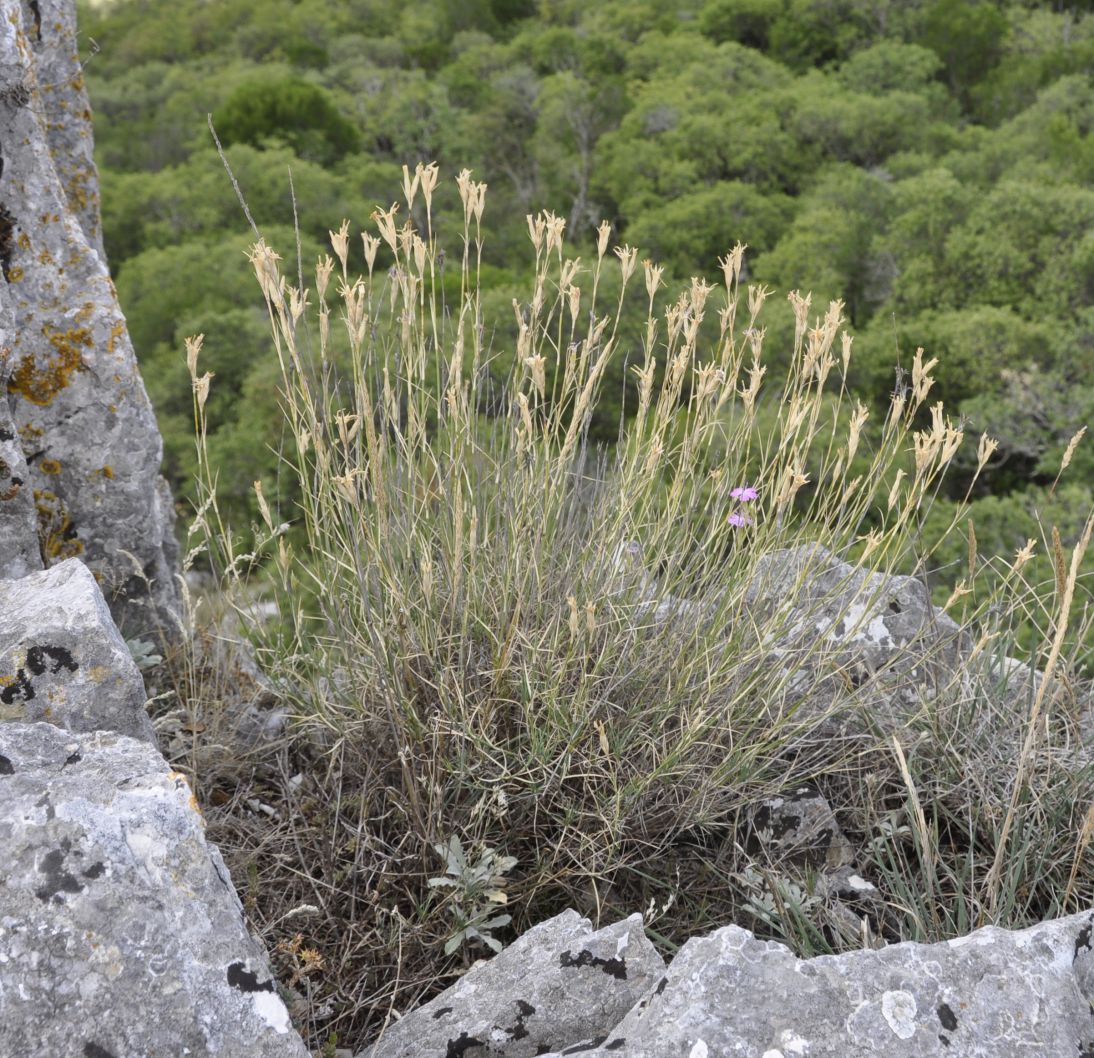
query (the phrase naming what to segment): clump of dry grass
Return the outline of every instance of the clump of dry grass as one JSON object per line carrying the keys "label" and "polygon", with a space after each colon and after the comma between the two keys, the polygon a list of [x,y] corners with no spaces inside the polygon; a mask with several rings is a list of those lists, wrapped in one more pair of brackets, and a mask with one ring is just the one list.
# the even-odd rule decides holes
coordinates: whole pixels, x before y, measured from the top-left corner
{"label": "clump of dry grass", "polygon": [[[256,485],[262,520],[245,551],[220,516],[202,428],[211,375],[199,373],[201,338],[189,342],[204,499],[194,527],[230,599],[260,589],[277,602],[282,619],[250,628],[260,661],[296,717],[288,739],[259,745],[231,784],[202,789],[213,836],[223,843],[251,915],[299,996],[299,1019],[316,1046],[331,1034],[357,1044],[494,946],[567,905],[605,920],[648,907],[650,932],[669,949],[692,933],[742,917],[750,902],[749,857],[738,839],[743,813],[760,798],[809,780],[827,790],[891,906],[879,929],[886,936],[940,937],[990,918],[1008,922],[1052,910],[1051,886],[1067,890],[1062,903],[1090,896],[1091,873],[1076,820],[1065,813],[1059,739],[1074,733],[1048,695],[1068,637],[1061,624],[1041,692],[1007,712],[1026,740],[1005,760],[961,746],[950,723],[980,716],[983,648],[933,696],[911,739],[832,737],[831,716],[857,699],[831,697],[831,675],[815,643],[773,664],[771,645],[785,632],[786,610],[755,610],[745,594],[761,557],[811,540],[884,572],[915,559],[916,528],[963,436],[938,404],[928,408],[932,364],[920,356],[877,430],[844,386],[852,354],[838,301],[814,319],[808,297],[791,295],[797,323],[793,367],[773,400],[775,428],[762,429],[756,413],[765,392],[763,287],[741,288],[742,246],[725,256],[721,289],[697,279],[678,295],[663,290],[661,270],[600,228],[592,262],[567,253],[563,221],[548,212],[528,219],[537,268],[528,302],[516,305],[516,362],[501,402],[489,387],[495,360],[476,282],[486,187],[460,173],[463,231],[458,304],[443,303],[432,209],[436,167],[405,173],[406,223],[393,205],[361,236],[366,275],[351,276],[349,224],[330,234],[334,256],[319,260],[312,290],[288,283],[277,254],[260,240],[251,255],[283,373],[284,410],[296,443],[284,466],[301,498],[283,511]],[[586,437],[609,363],[633,355],[638,403],[613,453],[592,451]],[[806,889],[780,889],[777,913],[753,924],[813,951],[857,943],[830,923]],[[622,349],[618,323],[625,297],[648,305],[642,349]],[[602,304],[607,270],[618,269],[617,298]],[[1074,562],[1061,587],[1061,603],[1077,581]]]}

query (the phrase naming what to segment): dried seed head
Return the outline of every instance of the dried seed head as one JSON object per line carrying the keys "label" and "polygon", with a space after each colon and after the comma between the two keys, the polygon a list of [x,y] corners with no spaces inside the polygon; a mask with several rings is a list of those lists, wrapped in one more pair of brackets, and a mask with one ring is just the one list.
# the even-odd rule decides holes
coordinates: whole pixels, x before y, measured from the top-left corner
{"label": "dried seed head", "polygon": [[748,304],[750,316],[750,325],[754,323],[764,303],[772,291],[762,285],[751,284],[748,288]]}
{"label": "dried seed head", "polygon": [[526,215],[526,220],[530,238],[536,251],[537,255],[541,252],[546,231],[546,223],[543,214],[541,213],[535,217],[531,214]]}
{"label": "dried seed head", "polygon": [[317,289],[320,300],[324,300],[333,268],[334,263],[332,259],[328,254],[325,254],[317,260],[316,271]]}
{"label": "dried seed head", "polygon": [[648,297],[652,303],[656,292],[659,287],[664,270],[663,266],[655,264],[648,260],[644,260],[643,265],[645,273],[645,280]]}
{"label": "dried seed head", "polygon": [[412,178],[407,164],[402,165],[403,187],[404,197],[407,203],[408,210],[412,209],[414,200],[419,186],[422,170],[422,165],[419,161]]}
{"label": "dried seed head", "polygon": [[625,285],[633,273],[637,260],[638,249],[628,246],[616,247],[614,251],[621,263],[622,278]]}
{"label": "dried seed head", "polygon": [[953,604],[966,595],[971,594],[972,590],[965,580],[961,580],[954,588],[943,607],[944,610],[949,610]]}
{"label": "dried seed head", "polygon": [[188,372],[192,380],[196,380],[196,369],[204,338],[203,334],[185,338],[186,358]]}
{"label": "dried seed head", "polygon": [[208,397],[211,381],[215,376],[213,373],[207,372],[201,377],[192,381],[192,385],[196,398],[199,410],[203,410]]}
{"label": "dried seed head", "polygon": [[887,505],[887,509],[891,511],[899,499],[900,485],[905,473],[903,469],[898,469],[888,496]]}
{"label": "dried seed head", "polygon": [[567,598],[567,603],[569,607],[569,630],[572,638],[576,639],[579,635],[580,631],[580,625],[576,597],[570,594]]}
{"label": "dried seed head", "polygon": [[861,402],[857,402],[850,424],[847,448],[847,460],[849,465],[856,454],[862,428],[869,417],[869,410]]}
{"label": "dried seed head", "polygon": [[419,162],[418,173],[427,208],[431,208],[432,195],[437,185],[439,177],[439,168],[438,163],[432,162],[423,167]]}
{"label": "dried seed head", "polygon": [[272,531],[273,527],[271,513],[263,492],[263,488],[261,480],[255,480],[253,486],[261,516],[268,529]]}
{"label": "dried seed head", "polygon": [[722,270],[727,291],[732,291],[738,284],[746,245],[738,242],[730,253],[724,257],[718,259]]}
{"label": "dried seed head", "polygon": [[1073,435],[1068,444],[1063,455],[1060,470],[1061,473],[1068,467],[1078,445],[1087,431],[1087,426],[1084,425]]}
{"label": "dried seed head", "polygon": [[575,325],[580,307],[581,292],[580,288],[575,285],[570,285],[567,290],[568,303],[571,316],[571,322]]}
{"label": "dried seed head", "polygon": [[363,248],[366,262],[370,276],[374,268],[377,253],[380,243],[380,239],[368,233],[362,233]]}
{"label": "dried seed head", "polygon": [[923,360],[924,349],[917,348],[913,357],[912,380],[912,386],[913,400],[917,406],[924,401],[935,380],[929,374],[938,363],[938,358],[933,358],[924,365]]}
{"label": "dried seed head", "polygon": [[545,358],[539,354],[526,357],[523,362],[531,377],[534,385],[541,399],[545,397]]}
{"label": "dried seed head", "polygon": [[1035,548],[1035,541],[1030,537],[1024,547],[1017,550],[1014,562],[1012,565],[1012,570],[1017,573],[1032,559]]}
{"label": "dried seed head", "polygon": [[548,211],[545,215],[546,223],[546,243],[548,252],[554,251],[561,255],[564,231],[566,224],[566,220]]}
{"label": "dried seed head", "polygon": [[998,442],[984,433],[979,439],[978,450],[978,472],[982,469],[994,453],[998,447]]}
{"label": "dried seed head", "polygon": [[332,246],[341,265],[343,274],[345,277],[347,270],[349,220],[343,220],[338,232],[328,231]]}
{"label": "dried seed head", "polygon": [[381,237],[396,254],[398,253],[398,243],[395,222],[395,216],[399,208],[397,203],[391,206],[389,210],[374,210],[370,218],[377,224]]}
{"label": "dried seed head", "polygon": [[608,246],[611,234],[611,224],[605,220],[599,224],[597,231],[597,246],[598,258],[603,258]]}

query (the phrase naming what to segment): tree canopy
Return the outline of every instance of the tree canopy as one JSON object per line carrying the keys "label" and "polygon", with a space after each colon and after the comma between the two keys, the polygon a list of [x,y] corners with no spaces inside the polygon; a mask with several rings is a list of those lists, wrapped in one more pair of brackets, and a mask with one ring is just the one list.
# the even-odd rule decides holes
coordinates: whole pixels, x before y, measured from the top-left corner
{"label": "tree canopy", "polygon": [[[256,462],[243,478],[275,474],[276,457],[245,426],[276,418],[276,393],[264,373],[269,351],[242,249],[250,235],[206,128],[210,112],[259,226],[291,235],[290,169],[309,268],[329,229],[345,215],[358,225],[399,196],[401,165],[438,161],[449,177],[465,166],[489,184],[484,256],[487,297],[506,307],[533,264],[524,216],[547,207],[565,219],[573,252],[590,254],[600,220],[611,221],[615,238],[664,263],[668,278],[719,277],[718,257],[739,240],[749,245],[749,276],[784,297],[792,289],[813,290],[814,306],[841,297],[856,337],[853,386],[873,406],[883,408],[918,345],[940,359],[937,393],[971,430],[994,433],[1001,445],[978,486],[1005,551],[1021,546],[1029,532],[1029,497],[1052,486],[1063,449],[1094,409],[1094,16],[1079,3],[1008,0],[478,0],[344,0],[120,0],[102,9],[81,9],[82,41],[99,49],[88,65],[109,259],[163,427],[176,488],[186,493],[189,390],[179,365],[184,334],[200,325],[224,395],[214,418],[218,443],[237,463]],[[790,356],[790,314],[784,303],[768,324],[768,357]],[[1091,463],[1079,453],[1070,498],[1091,503]],[[615,436],[619,407],[599,425],[599,437]],[[949,486],[956,500],[968,485],[959,472]]]}

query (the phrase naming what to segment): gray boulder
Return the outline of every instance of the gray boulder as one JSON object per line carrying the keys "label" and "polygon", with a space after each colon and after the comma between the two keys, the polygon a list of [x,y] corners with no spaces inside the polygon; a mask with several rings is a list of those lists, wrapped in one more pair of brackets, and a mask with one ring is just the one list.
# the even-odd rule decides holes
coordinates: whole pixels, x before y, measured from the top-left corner
{"label": "gray boulder", "polygon": [[803,785],[786,794],[765,798],[752,808],[749,815],[752,842],[765,857],[780,863],[791,863],[822,870],[833,870],[852,864],[853,849],[843,833],[827,800],[814,787]]}
{"label": "gray boulder", "polygon": [[[32,541],[46,564],[80,556],[94,571],[118,623],[130,635],[175,632],[178,606],[171,562],[171,515],[158,482],[162,445],[99,242],[96,174],[90,156],[90,116],[76,58],[73,6],[69,0],[45,0],[27,5],[15,0],[0,0],[0,137],[4,162],[0,178],[0,291],[13,324],[0,353],[7,409],[0,422],[12,421],[26,460],[20,492],[34,501],[37,540]],[[31,542],[21,540],[21,551],[31,551]]]}
{"label": "gray boulder", "polygon": [[93,574],[79,559],[70,559],[51,568],[16,580],[0,580],[0,721],[46,721],[75,733],[107,729],[154,744],[155,738],[145,707],[146,696],[142,677],[114,623]]}
{"label": "gray boulder", "polygon": [[184,777],[172,772],[152,746],[110,732],[76,736],[46,724],[0,724],[0,841],[4,849],[0,872],[0,1052],[23,1058],[144,1058],[150,1055],[234,1058],[305,1058],[307,1052],[291,1025],[262,948],[247,932],[240,904],[218,852],[205,841],[202,820]]}
{"label": "gray boulder", "polygon": [[1003,1058],[1059,1058],[1094,1054],[1094,957],[1091,952],[1094,914],[1090,912],[1016,932],[989,927],[952,942],[929,945],[905,943],[878,950],[800,960],[781,944],[760,941],[747,931],[731,925],[683,945],[662,981],[609,1033],[604,1045],[581,1052],[584,1058],[714,1058],[733,1054],[761,1058]]}
{"label": "gray boulder", "polygon": [[925,583],[913,577],[873,573],[841,561],[818,543],[768,554],[758,561],[746,593],[747,607],[783,617],[779,643],[801,647],[825,646],[846,664],[852,683],[884,671],[897,671],[923,681],[953,668],[970,646],[958,625],[939,608],[933,606]]}
{"label": "gray boulder", "polygon": [[645,936],[640,914],[593,933],[590,922],[571,910],[533,928],[493,959],[476,966],[444,993],[387,1028],[376,1043],[360,1052],[359,1058],[479,1058],[486,1055],[526,1058],[553,1050],[563,1050],[600,1039],[661,977],[665,964]]}

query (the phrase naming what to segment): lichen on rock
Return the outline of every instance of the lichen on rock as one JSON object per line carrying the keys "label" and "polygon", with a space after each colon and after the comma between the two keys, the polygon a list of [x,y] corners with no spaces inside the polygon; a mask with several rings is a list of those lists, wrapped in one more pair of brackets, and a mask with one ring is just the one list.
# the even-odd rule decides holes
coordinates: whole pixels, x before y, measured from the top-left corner
{"label": "lichen on rock", "polygon": [[90,112],[79,63],[74,6],[69,0],[41,0],[31,14],[16,0],[0,0],[0,146],[4,162],[0,177],[0,263],[5,281],[0,284],[0,430],[18,435],[24,459],[15,460],[11,440],[0,443],[0,505],[17,501],[18,516],[0,510],[0,540],[23,555],[18,568],[25,572],[35,564],[24,557],[33,547],[23,534],[35,524],[40,563],[49,564],[79,555],[96,574],[118,623],[130,635],[174,635],[178,614],[171,501],[159,481],[162,444],[105,262],[98,208],[97,177],[91,154]]}

